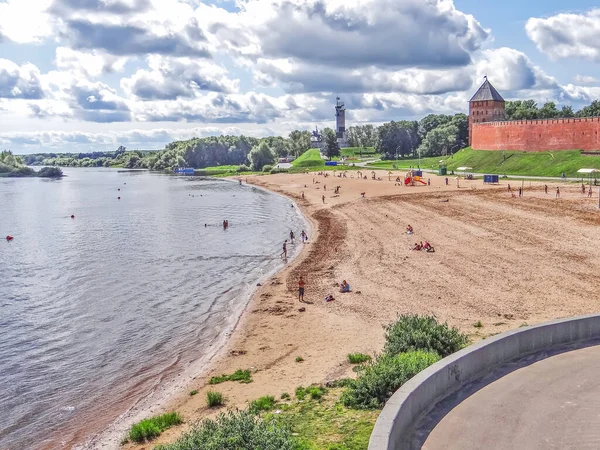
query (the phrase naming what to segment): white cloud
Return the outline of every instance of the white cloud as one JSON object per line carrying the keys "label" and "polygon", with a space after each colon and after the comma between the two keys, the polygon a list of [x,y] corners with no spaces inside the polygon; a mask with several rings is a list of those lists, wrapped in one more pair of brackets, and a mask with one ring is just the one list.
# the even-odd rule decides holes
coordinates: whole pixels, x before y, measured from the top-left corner
{"label": "white cloud", "polygon": [[88,77],[96,77],[108,72],[118,72],[122,71],[127,60],[125,57],[117,57],[95,51],[85,52],[77,51],[67,47],[56,47],[56,53],[55,64],[58,69],[65,71],[72,71],[80,73]]}
{"label": "white cloud", "polygon": [[44,95],[40,80],[40,71],[35,65],[28,63],[20,66],[9,60],[0,58],[0,98],[15,99],[41,99]]}
{"label": "white cloud", "polygon": [[52,0],[7,0],[5,1],[0,1],[0,43],[3,38],[18,43],[34,43],[39,42],[52,34],[52,17],[47,12],[48,7],[52,4]]}
{"label": "white cloud", "polygon": [[132,77],[121,79],[121,86],[125,92],[142,100],[173,100],[179,98],[194,98],[207,91],[220,92],[237,92],[239,85],[239,80],[229,79],[227,70],[211,61],[186,58],[175,58],[153,55],[148,57],[149,70],[139,69]]}
{"label": "white cloud", "polygon": [[587,85],[592,84],[596,84],[600,83],[600,80],[594,77],[585,75],[579,75],[579,74],[574,77],[574,81],[575,83]]}
{"label": "white cloud", "polygon": [[570,58],[581,58],[600,63],[600,9],[594,9],[584,14],[562,13],[546,18],[530,18],[526,24],[526,31],[528,36],[536,45],[539,50],[553,59]]}

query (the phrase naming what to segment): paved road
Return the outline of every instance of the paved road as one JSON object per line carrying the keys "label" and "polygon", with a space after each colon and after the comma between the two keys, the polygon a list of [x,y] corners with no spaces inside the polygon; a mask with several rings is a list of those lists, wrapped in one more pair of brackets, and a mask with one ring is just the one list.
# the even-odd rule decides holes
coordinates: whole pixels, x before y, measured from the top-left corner
{"label": "paved road", "polygon": [[600,345],[559,354],[519,369],[486,386],[456,406],[437,424],[425,442],[423,449],[430,450],[452,449],[469,450],[479,449],[518,450],[575,449],[600,449]]}

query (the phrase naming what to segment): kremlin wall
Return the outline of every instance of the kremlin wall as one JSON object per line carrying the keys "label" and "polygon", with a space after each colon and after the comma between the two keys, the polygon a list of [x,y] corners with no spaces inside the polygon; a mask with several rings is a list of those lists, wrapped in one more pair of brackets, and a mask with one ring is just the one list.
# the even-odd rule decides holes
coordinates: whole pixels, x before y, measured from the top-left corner
{"label": "kremlin wall", "polygon": [[582,150],[587,151],[600,150],[600,117],[526,120],[504,121],[504,100],[487,79],[469,102],[469,138],[471,146],[474,150],[502,150],[535,152],[544,151],[573,150]]}

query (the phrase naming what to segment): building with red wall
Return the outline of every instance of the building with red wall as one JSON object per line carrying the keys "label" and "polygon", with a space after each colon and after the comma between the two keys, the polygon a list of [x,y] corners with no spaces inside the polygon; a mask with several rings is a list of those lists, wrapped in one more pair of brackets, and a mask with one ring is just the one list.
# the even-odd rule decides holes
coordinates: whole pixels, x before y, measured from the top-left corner
{"label": "building with red wall", "polygon": [[598,135],[600,128],[600,117],[505,121],[505,101],[487,79],[469,102],[469,138],[471,146],[474,150],[504,150],[537,152],[539,151],[576,150],[600,150],[600,139]]}

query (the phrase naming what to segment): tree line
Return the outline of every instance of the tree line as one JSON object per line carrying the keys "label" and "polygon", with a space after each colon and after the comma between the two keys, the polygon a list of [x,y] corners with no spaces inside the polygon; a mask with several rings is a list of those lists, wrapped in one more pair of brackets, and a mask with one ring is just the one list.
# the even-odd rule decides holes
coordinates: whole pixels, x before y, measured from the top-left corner
{"label": "tree line", "polygon": [[565,105],[559,110],[554,102],[548,101],[540,108],[534,100],[520,100],[516,101],[507,101],[505,104],[505,114],[506,120],[524,120],[543,119],[562,118],[589,117],[600,116],[600,101],[595,100],[589,105],[576,112],[573,109],[571,105]]}

